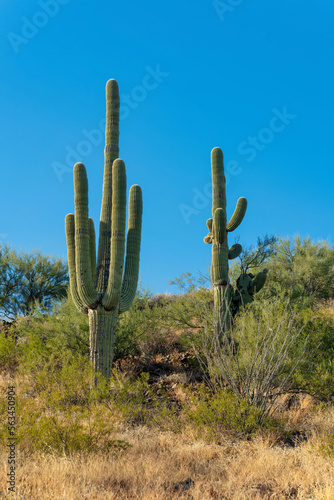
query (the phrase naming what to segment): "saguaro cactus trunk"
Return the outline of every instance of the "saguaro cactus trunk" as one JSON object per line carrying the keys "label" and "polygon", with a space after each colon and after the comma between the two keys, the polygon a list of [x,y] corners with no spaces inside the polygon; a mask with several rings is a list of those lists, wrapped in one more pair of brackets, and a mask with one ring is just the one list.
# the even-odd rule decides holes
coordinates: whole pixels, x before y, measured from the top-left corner
{"label": "saguaro cactus trunk", "polygon": [[107,114],[106,119],[106,140],[103,191],[97,263],[94,223],[88,216],[88,181],[85,167],[81,162],[74,165],[75,215],[69,213],[65,219],[65,227],[68,251],[68,259],[71,295],[78,309],[89,317],[90,340],[90,358],[96,372],[100,372],[109,380],[114,352],[115,334],[118,315],[129,309],[135,296],[138,280],[142,211],[142,190],[137,184],[131,187],[129,195],[129,209],[125,266],[124,265],[126,218],[126,175],[124,162],[118,158],[119,118],[119,108],[120,104],[118,86],[116,80],[108,80],[106,88]]}
{"label": "saguaro cactus trunk", "polygon": [[229,248],[228,243],[228,232],[232,232],[239,226],[243,219],[247,208],[247,202],[246,198],[239,198],[233,216],[227,224],[226,211],[226,184],[224,170],[223,152],[218,148],[214,148],[211,153],[211,158],[213,193],[212,216],[207,222],[209,233],[204,239],[205,243],[212,245],[211,280],[213,286],[214,296],[214,318],[215,332],[222,342],[225,333],[230,329],[232,321],[232,303],[234,294],[232,285],[229,282],[229,274],[228,261],[239,256],[242,251],[241,245],[236,244]]}

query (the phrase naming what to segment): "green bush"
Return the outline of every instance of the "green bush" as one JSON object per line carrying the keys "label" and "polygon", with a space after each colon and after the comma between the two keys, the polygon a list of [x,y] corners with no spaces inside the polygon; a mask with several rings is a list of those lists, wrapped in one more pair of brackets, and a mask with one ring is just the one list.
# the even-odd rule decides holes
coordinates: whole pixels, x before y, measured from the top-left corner
{"label": "green bush", "polygon": [[8,372],[12,374],[14,373],[18,365],[19,352],[20,350],[15,341],[15,339],[11,334],[5,336],[4,332],[0,332],[0,372]]}
{"label": "green bush", "polygon": [[245,436],[253,434],[264,429],[273,429],[281,427],[281,422],[275,420],[269,417],[263,418],[261,410],[250,404],[244,399],[239,399],[228,389],[220,388],[214,392],[210,391],[203,383],[194,390],[194,386],[186,391],[191,402],[184,411],[186,417],[185,420],[193,426],[196,431],[196,437],[200,438],[204,436],[210,440],[219,441],[222,435]]}
{"label": "green bush", "polygon": [[[292,387],[296,390],[301,390],[310,394],[315,397],[325,401],[334,401],[334,316],[324,308],[315,312],[310,309],[304,311],[303,316],[306,325],[303,333],[303,337],[308,336],[308,347],[304,357],[292,377]],[[296,352],[300,347],[300,342],[296,347]]]}
{"label": "green bush", "polygon": [[150,293],[140,290],[135,299],[130,309],[124,313],[120,315],[117,324],[116,332],[115,353],[114,360],[120,359],[130,355],[138,355],[142,352],[140,347],[143,342],[147,342],[159,336],[162,325],[161,317],[162,313],[156,306],[151,307],[149,303],[150,297]]}
{"label": "green bush", "polygon": [[205,329],[198,349],[196,349],[197,357],[207,375],[209,383],[214,390],[228,386],[239,400],[244,400],[260,409],[264,416],[268,414],[274,403],[278,393],[286,388],[292,373],[304,352],[305,344],[296,351],[296,346],[302,331],[302,324],[287,301],[285,305],[281,300],[255,300],[240,312],[229,332],[223,332],[222,343],[210,328]]}
{"label": "green bush", "polygon": [[[101,403],[101,399],[109,397],[105,381],[101,379],[95,389],[91,391],[91,382],[93,375],[93,371],[88,359],[81,355],[72,356],[67,352],[65,356],[57,358],[53,353],[48,359],[39,356],[37,365],[30,372],[26,371],[24,380],[18,388],[16,409],[17,415],[16,431],[17,441],[21,452],[28,454],[40,451],[68,455],[78,452],[92,453],[109,451],[117,452],[127,448],[128,443],[114,439],[114,425],[115,419]],[[0,408],[1,419],[0,434],[0,443],[4,445],[8,439],[6,420],[7,404],[3,397]]]}
{"label": "green bush", "polygon": [[317,447],[317,451],[322,455],[326,457],[333,458],[334,458],[334,435],[331,433],[327,432],[323,437],[323,441],[321,445]]}

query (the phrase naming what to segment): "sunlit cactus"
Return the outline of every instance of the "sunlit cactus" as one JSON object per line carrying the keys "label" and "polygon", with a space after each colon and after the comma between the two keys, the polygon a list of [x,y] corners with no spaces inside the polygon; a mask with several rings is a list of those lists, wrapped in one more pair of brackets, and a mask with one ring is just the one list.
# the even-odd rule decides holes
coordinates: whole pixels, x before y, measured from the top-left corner
{"label": "sunlit cactus", "polygon": [[222,150],[218,148],[214,148],[211,153],[212,180],[213,188],[212,218],[207,220],[207,225],[209,229],[209,233],[204,239],[205,243],[212,244],[211,281],[214,293],[214,318],[215,330],[221,342],[225,333],[230,329],[232,321],[233,301],[234,295],[232,286],[229,282],[229,273],[228,260],[234,259],[240,255],[242,251],[241,245],[235,244],[229,248],[228,243],[228,233],[233,231],[239,226],[243,219],[247,208],[247,202],[246,198],[239,198],[233,216],[227,224],[226,209],[226,183],[224,171],[224,163]]}
{"label": "sunlit cactus", "polygon": [[[136,293],[138,279],[142,215],[142,191],[138,185],[131,186],[129,196],[129,209],[127,235],[126,241],[126,173],[124,161],[118,159],[119,119],[119,110],[120,104],[118,86],[116,80],[108,80],[106,88],[107,111],[106,116],[106,140],[103,190],[97,262],[94,223],[88,215],[88,181],[85,167],[81,162],[74,165],[75,215],[69,213],[65,219],[65,227],[67,243],[71,295],[77,308],[89,316],[90,342],[90,358],[96,372],[101,372],[107,380],[110,376],[114,352],[115,334],[118,315],[130,308]],[[124,267],[125,241],[126,245],[126,258]]]}

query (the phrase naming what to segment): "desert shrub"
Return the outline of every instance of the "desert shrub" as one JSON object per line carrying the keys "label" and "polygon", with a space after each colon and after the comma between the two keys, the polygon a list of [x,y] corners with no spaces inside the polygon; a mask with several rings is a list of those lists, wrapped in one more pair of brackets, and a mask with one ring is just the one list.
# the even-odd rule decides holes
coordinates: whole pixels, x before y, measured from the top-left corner
{"label": "desert shrub", "polygon": [[223,435],[239,437],[254,434],[264,429],[268,429],[272,430],[282,427],[282,422],[269,417],[263,418],[261,410],[248,403],[245,399],[241,400],[234,395],[231,390],[222,388],[213,391],[203,383],[195,387],[184,389],[188,395],[190,403],[185,406],[184,411],[185,421],[194,429],[195,437],[203,439],[204,437],[209,440],[220,441]]}
{"label": "desert shrub", "polygon": [[[0,347],[0,362],[7,366],[10,361],[11,366],[24,365],[27,370],[29,365],[32,370],[34,365],[39,367],[39,358],[46,359],[53,355],[59,357],[66,352],[89,358],[89,330],[88,317],[77,310],[69,293],[66,300],[62,303],[54,306],[52,313],[44,314],[36,310],[33,316],[19,316],[10,329],[11,335],[7,339],[1,334]],[[161,328],[161,312],[156,308],[151,309],[148,305],[148,298],[141,292],[135,300],[130,310],[119,316],[116,333],[115,350],[115,360],[126,356],[140,353],[140,343],[144,340],[158,336]]]}
{"label": "desert shrub", "polygon": [[16,345],[15,338],[11,335],[5,335],[3,331],[0,331],[0,371],[7,372],[13,374],[18,366],[19,350],[19,346]]}
{"label": "desert shrub", "polygon": [[292,385],[295,390],[301,390],[308,393],[317,398],[326,401],[334,401],[334,316],[325,308],[322,309],[315,311],[308,309],[303,312],[303,319],[305,326],[302,337],[308,336],[308,347],[304,356],[292,377]]}
{"label": "desert shrub", "polygon": [[257,299],[261,300],[282,295],[297,305],[300,310],[314,306],[318,300],[327,300],[334,297],[334,247],[325,241],[313,242],[310,237],[304,238],[296,235],[293,239],[278,237],[259,239],[257,249],[247,249],[241,255],[239,259],[230,264],[230,274],[234,282],[243,269],[247,268],[247,272],[255,274],[265,266],[269,271],[267,282]]}
{"label": "desert shrub", "polygon": [[[109,397],[105,381],[100,378],[96,388],[92,391],[90,386],[93,374],[89,361],[85,356],[79,355],[74,356],[67,353],[61,357],[57,357],[53,354],[48,358],[39,357],[36,365],[25,372],[25,376],[18,388],[17,398],[17,417],[16,430],[17,442],[22,452],[26,454],[40,451],[68,455],[78,452],[92,453],[110,451],[114,452],[126,449],[127,443],[114,438],[115,414],[111,415],[101,403],[103,399]],[[0,437],[1,444],[8,440],[6,424],[6,405],[2,402],[0,409],[1,416]]]}
{"label": "desert shrub", "polygon": [[281,300],[267,301],[255,301],[240,311],[230,332],[222,332],[222,342],[220,343],[217,335],[212,327],[204,330],[200,347],[194,347],[198,359],[207,375],[207,379],[213,390],[228,386],[241,403],[244,400],[260,409],[263,416],[267,415],[274,404],[277,397],[285,388],[305,349],[305,341],[301,352],[295,350],[296,343],[301,334],[303,326],[296,320],[296,314],[287,301],[284,307]]}
{"label": "desert shrub", "polygon": [[43,314],[39,311],[35,311],[33,316],[19,316],[15,322],[13,322],[7,334],[6,338],[0,333],[0,366],[8,366],[9,361],[13,368],[25,367],[24,369],[29,371],[28,365],[33,369],[38,368],[41,360],[49,359],[52,355],[58,357],[67,352],[80,355],[89,356],[89,339],[88,322],[86,317],[77,312],[72,300],[69,297],[63,304],[55,305],[52,313],[48,314]]}
{"label": "desert shrub", "polygon": [[148,423],[150,410],[154,399],[152,390],[149,384],[149,374],[144,372],[140,374],[138,378],[123,376],[115,369],[113,368],[110,385],[112,397],[110,401],[104,400],[104,404],[112,411],[116,408],[123,416],[128,423]]}
{"label": "desert shrub", "polygon": [[151,295],[149,292],[139,289],[136,297],[130,309],[119,316],[117,324],[114,360],[131,355],[137,355],[141,353],[141,344],[149,341],[154,338],[158,337],[163,325],[162,318],[164,311],[156,305],[150,305]]}
{"label": "desert shrub", "polygon": [[174,300],[167,304],[167,323],[170,328],[177,329],[180,334],[180,340],[184,347],[188,348],[199,343],[203,329],[212,325],[213,317],[213,294],[212,289],[207,287],[208,281],[206,276],[200,275],[196,278],[190,273],[184,273],[179,277],[169,282],[170,285],[177,286],[181,293],[175,296]]}
{"label": "desert shrub", "polygon": [[331,458],[334,458],[334,437],[333,433],[327,432],[323,435],[322,439],[322,443],[321,444],[317,446],[317,451],[324,456]]}
{"label": "desert shrub", "polygon": [[334,248],[324,241],[314,242],[308,237],[303,239],[296,235],[291,241],[287,238],[279,238],[278,242],[274,245],[275,251],[270,257],[265,265],[269,269],[268,282],[266,289],[267,293],[274,294],[281,290],[302,309],[314,306],[316,302],[323,299],[327,300],[334,296]]}

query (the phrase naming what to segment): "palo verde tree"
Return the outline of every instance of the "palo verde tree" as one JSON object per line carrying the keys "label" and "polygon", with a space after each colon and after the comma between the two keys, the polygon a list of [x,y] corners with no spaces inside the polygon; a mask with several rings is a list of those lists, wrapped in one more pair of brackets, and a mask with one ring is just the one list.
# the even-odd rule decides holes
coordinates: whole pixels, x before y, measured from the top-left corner
{"label": "palo verde tree", "polygon": [[68,214],[65,220],[71,295],[78,309],[89,317],[90,340],[90,358],[96,372],[101,372],[106,379],[110,378],[114,350],[116,326],[118,315],[129,309],[135,296],[138,280],[142,211],[142,191],[138,185],[131,186],[129,196],[129,209],[125,267],[124,266],[126,215],[126,175],[124,162],[118,158],[119,122],[119,109],[120,103],[118,85],[114,79],[107,81],[106,90],[107,111],[106,116],[106,135],[104,176],[97,263],[96,256],[94,221],[88,217],[88,181],[85,167],[81,162],[74,165],[75,215]]}
{"label": "palo verde tree", "polygon": [[6,245],[0,245],[0,316],[8,321],[14,321],[18,315],[27,315],[31,313],[36,306],[47,312],[51,310],[52,304],[65,298],[67,294],[68,280],[68,273],[67,264],[60,259],[49,256],[42,255],[40,251],[30,253],[16,250]]}

